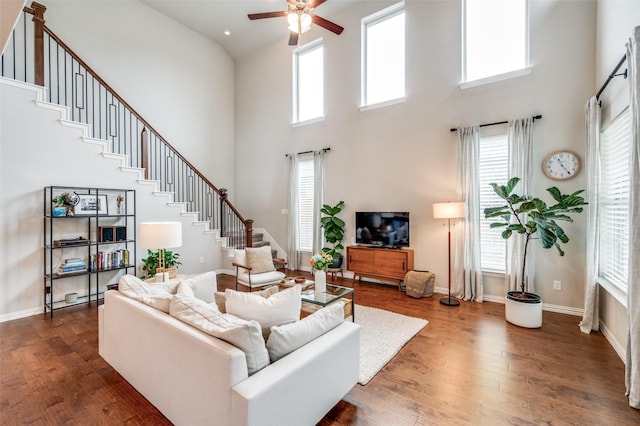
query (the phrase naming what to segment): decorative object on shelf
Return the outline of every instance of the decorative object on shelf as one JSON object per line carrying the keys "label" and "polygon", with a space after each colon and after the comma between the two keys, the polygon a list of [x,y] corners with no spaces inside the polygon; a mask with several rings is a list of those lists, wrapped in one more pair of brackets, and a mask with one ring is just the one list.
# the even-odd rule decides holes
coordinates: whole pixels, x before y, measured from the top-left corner
{"label": "decorative object on shelf", "polygon": [[108,213],[107,195],[85,194],[79,194],[79,202],[74,206],[73,213],[76,215],[107,215]]}
{"label": "decorative object on shelf", "polygon": [[65,294],[65,303],[69,304],[74,303],[76,303],[78,298],[78,294],[74,292],[73,293],[69,293]]}
{"label": "decorative object on shelf", "polygon": [[558,150],[560,151],[555,151],[546,156],[542,163],[542,169],[546,176],[555,180],[564,180],[572,178],[579,173],[581,166],[581,160],[578,154],[567,150]]}
{"label": "decorative object on shelf", "polygon": [[322,248],[322,252],[328,253],[333,258],[331,268],[336,269],[341,268],[343,258],[341,252],[344,248],[342,244],[344,236],[345,222],[337,216],[341,211],[344,205],[344,201],[341,201],[333,207],[325,203],[320,210],[322,215],[320,227],[323,228],[325,241],[333,246]]}
{"label": "decorative object on shelf", "polygon": [[506,205],[485,209],[484,214],[486,219],[494,219],[498,221],[490,224],[490,228],[503,228],[502,239],[508,239],[515,233],[524,237],[523,255],[522,260],[520,291],[508,291],[506,295],[505,316],[508,322],[527,328],[539,328],[542,323],[542,303],[539,295],[527,292],[526,262],[529,242],[533,239],[537,239],[545,250],[555,246],[562,257],[564,253],[559,244],[566,244],[570,239],[556,221],[574,222],[569,215],[583,212],[583,206],[587,204],[581,194],[584,190],[579,190],[569,194],[562,194],[558,188],[554,187],[546,188],[556,203],[548,206],[543,200],[527,195],[517,195],[512,192],[521,178],[515,177],[510,179],[506,185],[491,184],[494,191],[500,198],[506,201]]}
{"label": "decorative object on shelf", "polygon": [[141,278],[155,277],[157,282],[164,282],[170,280],[170,272],[165,268],[170,267],[175,267],[181,263],[177,260],[180,255],[166,250],[166,248],[173,248],[182,246],[182,222],[147,222],[140,224],[140,245],[148,249],[152,248],[158,250],[155,254],[152,250],[148,250],[148,258],[142,260],[144,264],[143,269],[149,275]]}
{"label": "decorative object on shelf", "polygon": [[331,255],[325,252],[321,252],[313,255],[310,259],[310,264],[314,270],[315,292],[326,292],[326,269],[331,265],[332,259]]}
{"label": "decorative object on shelf", "polygon": [[461,303],[457,300],[451,298],[451,219],[456,218],[464,218],[465,207],[463,202],[449,202],[445,203],[433,203],[433,217],[437,219],[440,218],[444,218],[448,219],[448,297],[440,299],[440,303],[447,306],[457,306]]}
{"label": "decorative object on shelf", "polygon": [[54,207],[52,212],[52,216],[56,217],[67,216],[74,216],[74,211],[73,207],[79,203],[79,197],[77,193],[72,191],[73,192],[65,192],[57,196],[52,198],[52,201],[56,207]]}
{"label": "decorative object on shelf", "polygon": [[123,214],[124,212],[124,197],[122,194],[118,194],[120,195],[117,195],[116,200],[117,214]]}

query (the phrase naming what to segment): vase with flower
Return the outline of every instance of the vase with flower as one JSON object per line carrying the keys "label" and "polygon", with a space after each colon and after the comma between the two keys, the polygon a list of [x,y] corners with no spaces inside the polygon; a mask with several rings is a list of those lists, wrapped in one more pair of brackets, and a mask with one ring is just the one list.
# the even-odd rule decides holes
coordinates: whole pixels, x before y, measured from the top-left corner
{"label": "vase with flower", "polygon": [[329,266],[333,260],[331,255],[325,252],[321,252],[313,255],[310,259],[310,263],[314,271],[314,278],[315,284],[314,288],[316,292],[326,292],[326,271]]}

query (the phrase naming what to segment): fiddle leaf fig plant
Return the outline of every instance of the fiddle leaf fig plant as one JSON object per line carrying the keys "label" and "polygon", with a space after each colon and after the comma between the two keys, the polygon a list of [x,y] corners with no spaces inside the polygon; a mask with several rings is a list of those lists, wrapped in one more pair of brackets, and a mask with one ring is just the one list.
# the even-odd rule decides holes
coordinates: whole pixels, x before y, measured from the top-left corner
{"label": "fiddle leaf fig plant", "polygon": [[501,206],[486,208],[484,214],[486,219],[493,219],[497,221],[490,224],[490,228],[497,228],[502,229],[502,239],[508,239],[515,233],[523,235],[525,239],[522,264],[521,298],[526,299],[525,284],[524,280],[528,247],[531,240],[538,240],[545,250],[555,246],[560,256],[565,256],[560,244],[569,243],[569,237],[556,221],[573,222],[571,215],[583,212],[583,206],[587,204],[581,194],[585,190],[579,190],[569,194],[564,194],[556,187],[546,188],[556,204],[549,205],[539,198],[535,198],[529,195],[520,195],[513,193],[516,186],[521,179],[513,176],[506,185],[490,184],[497,195],[507,203]]}
{"label": "fiddle leaf fig plant", "polygon": [[[143,279],[153,278],[156,274],[156,269],[158,268],[159,254],[158,250],[148,250],[148,257],[141,260],[143,263],[142,270],[147,273],[140,278]],[[175,253],[169,250],[165,250],[165,267],[168,268],[175,266],[177,267],[182,264],[179,260],[180,253]]]}
{"label": "fiddle leaf fig plant", "polygon": [[341,252],[344,248],[342,241],[344,237],[345,222],[337,216],[341,211],[344,205],[344,201],[341,201],[334,206],[324,204],[320,210],[323,216],[321,218],[321,226],[324,230],[325,240],[333,246],[322,248],[322,252],[328,253],[334,259],[335,259],[341,256]]}

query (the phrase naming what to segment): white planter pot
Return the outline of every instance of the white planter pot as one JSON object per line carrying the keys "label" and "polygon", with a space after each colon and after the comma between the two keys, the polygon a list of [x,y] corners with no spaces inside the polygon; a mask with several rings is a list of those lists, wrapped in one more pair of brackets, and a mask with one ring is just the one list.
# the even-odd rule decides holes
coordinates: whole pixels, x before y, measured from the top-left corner
{"label": "white planter pot", "polygon": [[315,284],[314,289],[316,293],[326,292],[326,272],[323,270],[315,270],[314,274],[314,278]]}
{"label": "white planter pot", "polygon": [[[524,301],[515,299],[509,296],[510,293],[519,294],[519,290],[512,292],[508,292],[505,296],[505,317],[508,322],[521,327],[530,328],[540,328],[542,324],[542,303],[538,295],[536,300],[530,300]],[[531,293],[527,293],[527,295],[534,295]]]}

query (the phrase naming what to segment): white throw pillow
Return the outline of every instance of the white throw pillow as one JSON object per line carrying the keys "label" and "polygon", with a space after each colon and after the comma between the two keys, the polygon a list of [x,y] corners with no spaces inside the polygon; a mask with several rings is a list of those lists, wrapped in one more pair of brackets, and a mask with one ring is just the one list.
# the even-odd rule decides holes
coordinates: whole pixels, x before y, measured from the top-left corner
{"label": "white throw pillow", "polygon": [[297,322],[280,326],[273,326],[266,345],[272,363],[320,336],[339,325],[344,321],[344,302],[337,302],[321,309]]}
{"label": "white throw pillow", "polygon": [[217,311],[214,304],[209,305],[199,299],[176,294],[170,302],[170,314],[176,318],[212,336],[223,340],[240,349],[245,353],[249,375],[253,374],[269,364],[269,356],[262,335],[260,325],[255,321],[246,321],[228,314],[223,314]]}
{"label": "white throw pillow", "polygon": [[296,285],[288,289],[279,292],[265,299],[258,294],[247,292],[241,292],[228,289],[225,291],[226,297],[226,312],[247,320],[255,320],[259,322],[262,327],[263,333],[266,337],[272,326],[286,324],[300,320],[301,298],[301,285]]}
{"label": "white throw pillow", "polygon": [[275,271],[270,245],[257,248],[251,248],[249,247],[245,248],[247,262],[247,266],[251,268],[251,274],[257,274],[267,272]]}
{"label": "white throw pillow", "polygon": [[204,273],[181,281],[180,285],[178,288],[178,293],[184,294],[193,297],[195,297],[208,303],[214,302],[214,294],[217,290],[217,276],[215,271]]}
{"label": "white throw pillow", "polygon": [[118,291],[126,296],[167,313],[169,312],[169,303],[173,295],[160,287],[153,284],[147,283],[132,275],[125,275],[120,278],[118,286]]}
{"label": "white throw pillow", "polygon": [[[214,297],[215,304],[216,304],[219,311],[226,314],[226,292],[215,292]],[[274,294],[278,292],[278,285],[274,285],[269,287],[258,292],[252,293],[257,294],[265,298],[267,298]]]}

